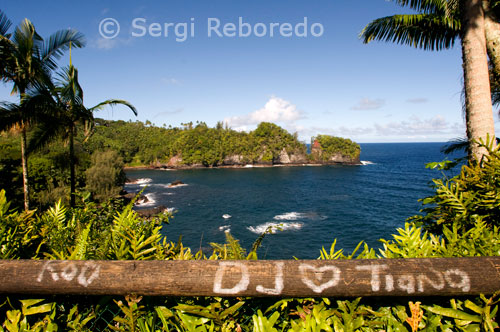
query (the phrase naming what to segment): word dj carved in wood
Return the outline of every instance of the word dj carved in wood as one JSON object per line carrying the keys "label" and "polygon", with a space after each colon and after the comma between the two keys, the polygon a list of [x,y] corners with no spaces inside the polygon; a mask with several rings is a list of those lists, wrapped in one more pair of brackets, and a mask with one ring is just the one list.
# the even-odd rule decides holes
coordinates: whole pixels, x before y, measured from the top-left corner
{"label": "word dj carved in wood", "polygon": [[500,257],[476,257],[472,258],[396,259],[337,261],[143,261],[34,261],[24,260],[12,261],[0,260],[0,293],[63,294],[123,295],[132,293],[157,296],[280,296],[284,297],[377,296],[422,296],[480,294],[491,294],[500,289]]}

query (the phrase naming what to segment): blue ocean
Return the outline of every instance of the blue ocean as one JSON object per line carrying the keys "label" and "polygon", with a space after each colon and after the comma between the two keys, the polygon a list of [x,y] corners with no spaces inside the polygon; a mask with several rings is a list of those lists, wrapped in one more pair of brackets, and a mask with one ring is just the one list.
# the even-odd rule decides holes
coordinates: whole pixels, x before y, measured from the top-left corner
{"label": "blue ocean", "polygon": [[[163,230],[168,240],[176,242],[182,234],[182,243],[196,251],[200,249],[209,252],[211,242],[224,243],[225,232],[229,232],[248,250],[259,235],[271,225],[273,232],[267,235],[258,253],[260,259],[316,259],[322,247],[329,249],[332,242],[337,239],[337,248],[351,252],[361,240],[373,247],[380,247],[379,238],[387,239],[402,226],[407,218],[418,213],[422,206],[418,199],[432,194],[431,179],[441,177],[440,171],[425,169],[425,163],[446,159],[440,150],[444,143],[371,143],[361,145],[363,166],[320,166],[226,169],[168,170],[127,170],[127,177],[142,180],[137,184],[124,186],[128,192],[143,190],[150,201],[137,208],[144,208],[163,205],[173,210],[173,217]],[[186,184],[173,188],[168,188],[169,183],[179,180]]]}

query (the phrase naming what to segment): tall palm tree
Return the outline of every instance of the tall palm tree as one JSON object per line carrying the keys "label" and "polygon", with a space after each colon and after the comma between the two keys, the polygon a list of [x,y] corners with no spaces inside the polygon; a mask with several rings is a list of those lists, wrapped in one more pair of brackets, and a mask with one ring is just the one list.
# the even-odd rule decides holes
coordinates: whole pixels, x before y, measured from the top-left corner
{"label": "tall palm tree", "polygon": [[[458,37],[461,40],[464,76],[465,110],[467,130],[467,136],[470,142],[494,137],[494,126],[491,103],[491,96],[488,69],[488,60],[486,48],[485,11],[481,0],[394,0],[399,4],[416,10],[419,14],[407,15],[397,15],[378,19],[366,26],[361,35],[365,43],[375,40],[391,41],[429,50],[438,50],[452,47]],[[476,144],[472,144],[471,153],[475,159],[480,160],[487,151]],[[483,0],[487,3],[486,7],[491,18],[494,14],[487,4],[497,5],[498,0]],[[493,43],[488,43],[491,52],[494,56],[499,50],[492,47]],[[494,70],[500,73],[500,68]]]}
{"label": "tall palm tree", "polygon": [[37,113],[45,115],[33,132],[33,136],[28,145],[32,150],[41,147],[45,144],[59,138],[67,140],[69,146],[70,164],[70,203],[72,207],[75,205],[75,192],[76,190],[74,141],[79,127],[83,126],[85,140],[89,138],[92,133],[95,123],[93,113],[108,105],[112,106],[119,105],[123,105],[131,109],[134,114],[137,115],[136,107],[124,100],[110,99],[100,103],[90,108],[84,106],[83,90],[78,81],[78,71],[71,63],[68,67],[63,69],[56,84],[48,83],[38,89],[36,93],[32,95],[27,103],[37,110]]}
{"label": "tall palm tree", "polygon": [[25,102],[28,90],[41,83],[50,79],[51,72],[57,67],[56,62],[69,47],[70,43],[77,47],[83,47],[85,43],[83,35],[72,29],[60,30],[50,36],[48,40],[44,40],[36,31],[34,25],[26,18],[11,35],[8,31],[11,24],[4,12],[0,11],[0,80],[12,84],[12,93],[19,95],[19,103],[17,108],[12,105],[6,105],[7,107],[0,108],[0,130],[16,128],[21,132],[21,154],[23,178],[24,204],[25,210],[29,210],[28,156],[26,148],[27,133],[29,126],[37,120],[34,110]]}

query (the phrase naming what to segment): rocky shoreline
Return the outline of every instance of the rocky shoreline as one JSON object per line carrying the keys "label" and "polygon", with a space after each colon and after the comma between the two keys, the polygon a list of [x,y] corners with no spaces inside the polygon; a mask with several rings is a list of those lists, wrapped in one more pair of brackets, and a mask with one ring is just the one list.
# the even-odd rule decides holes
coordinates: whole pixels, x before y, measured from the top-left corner
{"label": "rocky shoreline", "polygon": [[[326,161],[310,161],[302,160],[299,162],[275,162],[249,163],[235,163],[225,162],[221,165],[186,164],[182,164],[182,159],[178,157],[173,157],[168,163],[163,163],[157,162],[150,165],[132,166],[125,166],[124,169],[129,170],[154,169],[165,170],[202,169],[225,169],[223,168],[232,169],[261,168],[280,167],[305,167],[307,166],[316,167],[332,165],[349,165],[358,166],[362,164],[359,158],[351,158],[340,155],[337,155]],[[176,162],[174,163],[170,161],[175,158],[176,158]]]}
{"label": "rocky shoreline", "polygon": [[220,163],[210,165],[198,163],[194,164],[190,164],[183,160],[182,154],[175,155],[171,157],[165,162],[157,161],[149,165],[125,167],[126,170],[141,169],[162,169],[166,170],[185,169],[225,168],[252,168],[302,166],[348,165],[361,165],[359,152],[354,156],[350,156],[340,152],[328,152],[323,149],[318,141],[314,141],[310,153],[298,150],[288,151],[285,147],[277,154],[273,156],[266,155],[263,151],[258,157],[252,157],[240,154],[234,154],[225,156]]}
{"label": "rocky shoreline", "polygon": [[170,166],[163,164],[144,165],[138,166],[124,166],[124,171],[131,170],[171,170],[200,169],[237,169],[260,168],[285,167],[319,167],[333,165],[342,165],[359,166],[363,164],[361,162],[351,163],[352,162],[346,163],[337,162],[333,163],[316,163],[286,164],[257,164],[235,165],[206,166],[198,164],[192,165],[188,165]]}

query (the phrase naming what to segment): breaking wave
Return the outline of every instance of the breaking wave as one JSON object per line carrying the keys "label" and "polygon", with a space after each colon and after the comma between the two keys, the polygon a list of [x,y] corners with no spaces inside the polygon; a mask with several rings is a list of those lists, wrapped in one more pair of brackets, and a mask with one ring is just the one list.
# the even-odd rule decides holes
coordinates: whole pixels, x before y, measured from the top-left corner
{"label": "breaking wave", "polygon": [[130,182],[124,183],[127,185],[145,185],[152,182],[152,179],[150,178],[138,178],[140,179],[135,179]]}
{"label": "breaking wave", "polygon": [[257,234],[261,234],[263,233],[270,228],[270,234],[274,234],[278,231],[295,230],[299,230],[303,227],[303,223],[298,222],[282,223],[269,222],[267,223],[256,226],[251,226],[247,227],[248,230],[252,232]]}
{"label": "breaking wave", "polygon": [[218,227],[219,231],[230,232],[231,226],[229,225],[225,225],[221,226],[219,228]]}
{"label": "breaking wave", "polygon": [[135,203],[136,206],[144,207],[153,206],[156,204],[155,194],[149,193],[144,196],[148,199],[139,198]]}
{"label": "breaking wave", "polygon": [[277,215],[272,218],[275,220],[282,220],[291,221],[304,219],[313,220],[323,220],[327,219],[327,216],[321,215],[317,214],[319,213],[311,212],[304,213],[298,212],[288,212],[283,214]]}

